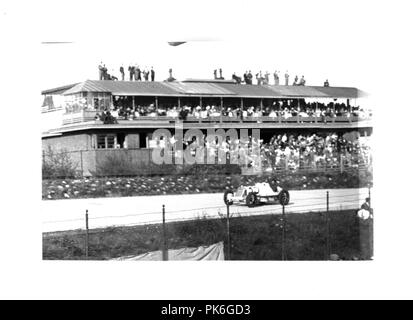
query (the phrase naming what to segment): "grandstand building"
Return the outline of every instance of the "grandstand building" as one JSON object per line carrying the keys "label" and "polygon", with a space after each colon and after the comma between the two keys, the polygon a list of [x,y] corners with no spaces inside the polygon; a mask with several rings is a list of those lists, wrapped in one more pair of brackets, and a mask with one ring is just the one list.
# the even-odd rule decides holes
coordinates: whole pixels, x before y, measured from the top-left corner
{"label": "grandstand building", "polygon": [[65,151],[71,153],[75,162],[81,163],[80,171],[84,175],[90,175],[107,155],[128,150],[133,161],[141,164],[150,162],[150,149],[152,145],[152,134],[156,129],[163,128],[173,131],[177,122],[181,124],[184,130],[199,129],[204,132],[210,128],[235,129],[260,129],[261,139],[268,140],[273,136],[287,132],[338,132],[353,133],[368,137],[372,131],[371,114],[367,112],[360,112],[359,102],[366,95],[358,88],[344,87],[251,85],[238,84],[233,81],[188,79],[184,81],[158,82],[92,80],[43,91],[44,100],[42,108],[42,144],[43,150]]}

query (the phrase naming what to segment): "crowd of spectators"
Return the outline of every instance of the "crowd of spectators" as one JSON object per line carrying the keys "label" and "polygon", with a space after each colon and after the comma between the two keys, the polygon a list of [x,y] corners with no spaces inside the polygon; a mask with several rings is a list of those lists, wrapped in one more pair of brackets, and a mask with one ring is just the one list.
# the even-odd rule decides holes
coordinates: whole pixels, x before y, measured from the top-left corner
{"label": "crowd of spectators", "polygon": [[221,105],[211,103],[203,105],[197,104],[184,104],[179,107],[173,104],[159,104],[157,108],[154,103],[138,104],[134,106],[124,97],[114,97],[112,106],[107,100],[107,105],[101,105],[97,100],[94,105],[89,105],[84,97],[78,101],[70,103],[66,103],[65,107],[66,113],[75,113],[83,110],[103,112],[109,112],[115,119],[126,120],[133,120],[143,116],[148,117],[170,117],[185,120],[189,118],[211,120],[222,117],[226,117],[236,120],[255,120],[259,121],[264,117],[268,117],[276,121],[282,119],[297,118],[297,121],[305,121],[305,117],[309,121],[313,121],[311,117],[317,117],[320,122],[326,121],[338,117],[367,119],[372,116],[370,111],[363,110],[361,107],[349,106],[344,103],[332,102],[328,103],[312,102],[307,102],[303,99],[297,100],[285,100],[279,99],[261,106],[259,105],[244,105],[242,108],[240,104],[224,104],[221,109]]}
{"label": "crowd of spectators", "polygon": [[[134,64],[129,65],[127,70],[129,74],[129,81],[155,81],[155,72],[152,66],[150,71],[148,67],[141,68],[138,64]],[[125,69],[122,64],[119,69],[120,79],[114,75],[114,72],[112,68],[112,74],[108,73],[108,69],[107,69],[106,65],[101,62],[98,67],[99,71],[99,80],[113,80],[115,81],[120,80],[125,81]]]}
{"label": "crowd of spectators", "polygon": [[[284,133],[275,135],[267,142],[250,137],[244,140],[240,139],[232,140],[228,137],[222,141],[218,139],[208,139],[204,136],[201,141],[195,138],[188,141],[183,141],[183,149],[191,148],[192,155],[196,156],[196,149],[207,152],[208,156],[217,157],[219,153],[225,154],[227,163],[231,159],[239,159],[241,165],[245,165],[249,167],[257,167],[259,163],[261,168],[265,170],[309,168],[330,167],[340,167],[340,165],[348,165],[357,166],[361,164],[368,164],[370,161],[370,147],[367,141],[362,138],[351,139],[337,133],[315,134],[290,134]],[[168,139],[162,139],[158,141],[153,141],[152,147],[156,146],[162,148],[168,147],[169,150],[174,150],[177,141],[175,137]],[[177,156],[179,156],[179,151],[171,151]],[[260,158],[257,158],[257,153]]]}
{"label": "crowd of spectators", "polygon": [[348,106],[344,103],[338,103],[332,102],[327,104],[311,102],[312,103],[306,103],[303,98],[302,101],[275,101],[272,105],[262,106],[251,106],[229,105],[224,105],[222,109],[220,105],[208,104],[203,106],[186,104],[180,107],[173,105],[164,105],[160,104],[157,109],[154,103],[142,105],[138,105],[134,107],[118,105],[112,106],[109,110],[113,117],[124,120],[133,120],[143,116],[156,117],[160,117],[164,116],[186,120],[190,117],[197,119],[205,120],[223,117],[233,118],[235,120],[257,119],[258,120],[262,117],[269,117],[274,119],[288,119],[294,117],[305,118],[316,117],[325,122],[328,118],[343,117],[357,117],[363,119],[370,117],[372,115],[359,107]]}
{"label": "crowd of spectators", "polygon": [[322,167],[326,165],[340,167],[340,161],[357,165],[361,163],[369,163],[370,159],[370,148],[367,142],[362,139],[350,139],[336,133],[331,133],[323,135],[313,134],[288,134],[284,133],[272,137],[268,143],[262,145],[263,163],[264,167],[274,168],[287,166],[294,169],[300,167]]}
{"label": "crowd of spectators", "polygon": [[[252,85],[255,76],[257,86],[258,85],[267,85],[272,84],[270,81],[270,74],[267,70],[264,74],[261,70],[253,75],[250,69],[244,73],[242,77],[238,76],[234,71],[232,78],[235,82],[239,84],[244,83],[248,85]],[[296,86],[305,86],[306,81],[303,75],[299,81],[298,76],[296,76],[293,85]],[[274,80],[273,85],[280,85],[280,80],[279,71],[276,70],[273,74],[273,78]],[[287,86],[289,85],[289,74],[287,70],[285,74],[285,81],[284,85]],[[330,86],[327,79],[323,86]],[[216,69],[214,72],[215,79],[217,79],[216,74]],[[221,74],[221,78],[218,79],[224,79]],[[221,68],[220,71],[221,72]]]}
{"label": "crowd of spectators", "polygon": [[[255,77],[257,85],[270,85],[270,73],[267,71],[263,74],[261,70],[254,75],[251,71],[246,70],[242,77],[237,75],[234,71],[232,78],[236,83],[240,84],[244,83],[248,85],[252,85]],[[141,68],[138,64],[130,64],[127,69],[129,75],[128,80],[131,81],[155,81],[155,72],[152,66],[150,71],[148,67]],[[126,72],[122,64],[119,69],[120,78],[116,77],[113,70],[109,74],[106,65],[101,62],[98,67],[99,71],[99,80],[120,80],[124,81],[126,77],[125,74]],[[222,69],[221,68],[213,70],[214,80],[225,80],[222,74]],[[292,86],[305,86],[306,81],[303,75],[300,80],[296,75]],[[280,85],[280,80],[279,71],[275,70],[273,74],[274,85]],[[289,86],[289,74],[287,70],[284,75],[285,79],[285,86]],[[169,69],[170,76],[165,80],[170,82],[176,80],[172,75],[172,69]],[[330,85],[328,79],[323,83],[324,87],[329,87]]]}

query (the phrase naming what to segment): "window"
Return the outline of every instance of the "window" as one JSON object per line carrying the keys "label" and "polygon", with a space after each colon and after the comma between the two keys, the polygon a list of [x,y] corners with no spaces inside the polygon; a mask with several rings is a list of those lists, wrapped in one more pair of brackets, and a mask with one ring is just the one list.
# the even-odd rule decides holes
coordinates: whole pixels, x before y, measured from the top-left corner
{"label": "window", "polygon": [[120,133],[116,134],[97,134],[96,137],[96,145],[97,149],[107,149],[122,148],[126,148],[126,135],[123,133]]}
{"label": "window", "polygon": [[105,149],[106,147],[106,135],[98,134],[97,137],[97,148],[100,149]]}
{"label": "window", "polygon": [[113,135],[107,135],[106,138],[106,148],[115,148],[116,142],[115,136]]}

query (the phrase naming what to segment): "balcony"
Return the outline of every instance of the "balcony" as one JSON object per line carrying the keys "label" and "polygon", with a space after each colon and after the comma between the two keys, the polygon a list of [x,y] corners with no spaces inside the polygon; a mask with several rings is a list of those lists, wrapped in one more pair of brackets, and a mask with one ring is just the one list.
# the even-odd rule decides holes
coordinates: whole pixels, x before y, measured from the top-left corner
{"label": "balcony", "polygon": [[[213,116],[203,118],[192,116],[188,116],[184,122],[190,124],[208,124],[229,123],[258,124],[331,124],[353,124],[370,120],[370,117],[360,117],[352,115],[353,116],[340,116],[332,117],[328,116],[322,117],[310,116],[306,117],[300,116],[294,116],[286,118],[281,116],[260,116],[262,117],[254,116],[245,117]],[[78,124],[88,122],[97,122],[101,124],[103,121],[96,121],[96,110],[81,110],[74,113],[67,113],[63,114],[63,120],[62,124],[65,126],[67,125]],[[141,116],[127,119],[120,117],[116,118],[119,124],[131,123],[140,124],[157,124],[174,123],[177,121],[181,121],[177,117],[163,116]]]}

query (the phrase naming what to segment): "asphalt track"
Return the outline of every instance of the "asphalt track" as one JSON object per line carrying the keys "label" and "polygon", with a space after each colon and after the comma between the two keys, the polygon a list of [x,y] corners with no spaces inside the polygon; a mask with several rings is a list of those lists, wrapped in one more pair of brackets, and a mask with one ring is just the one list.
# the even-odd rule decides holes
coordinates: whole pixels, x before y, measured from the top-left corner
{"label": "asphalt track", "polygon": [[[41,204],[43,228],[43,232],[50,232],[85,229],[85,214],[87,209],[89,216],[89,229],[115,226],[127,226],[157,223],[162,222],[162,205],[165,205],[165,222],[188,220],[194,219],[199,217],[216,218],[226,214],[226,207],[223,201],[223,193],[215,193],[213,194],[195,194],[177,195],[106,198],[73,199],[69,200],[43,200]],[[326,211],[326,192],[329,191],[329,210],[356,209],[360,207],[369,193],[367,188],[353,189],[308,190],[290,191],[290,204],[286,207],[286,213],[300,213],[314,211]],[[244,205],[230,205],[230,216],[242,216],[266,214],[282,214],[282,208],[280,204],[274,203],[251,208]]]}

